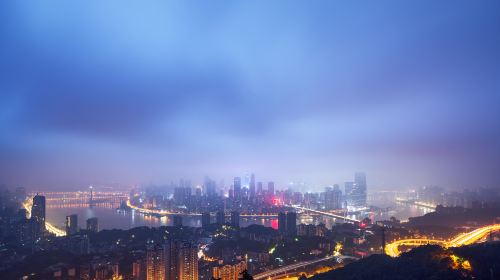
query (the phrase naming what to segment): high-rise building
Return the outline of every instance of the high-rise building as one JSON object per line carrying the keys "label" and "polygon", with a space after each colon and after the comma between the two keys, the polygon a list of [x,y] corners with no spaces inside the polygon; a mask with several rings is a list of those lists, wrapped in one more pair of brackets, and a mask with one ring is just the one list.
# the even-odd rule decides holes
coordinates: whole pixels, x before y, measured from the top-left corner
{"label": "high-rise building", "polygon": [[355,189],[357,204],[361,207],[366,207],[367,205],[367,191],[366,174],[363,172],[356,172],[355,175],[355,181],[354,179],[356,191]]}
{"label": "high-rise building", "polygon": [[345,191],[347,207],[349,211],[356,211],[363,208],[367,207],[367,192],[366,177],[365,173],[361,172],[356,172],[355,175],[354,182],[345,182]]}
{"label": "high-rise building", "polygon": [[241,261],[233,264],[229,264],[217,266],[213,267],[212,274],[212,275],[214,279],[226,280],[238,280],[240,275],[243,271],[247,269],[247,265],[245,261]]}
{"label": "high-rise building", "polygon": [[233,193],[234,199],[239,200],[242,198],[241,180],[241,178],[240,177],[236,177],[234,178]]}
{"label": "high-rise building", "polygon": [[257,195],[260,195],[258,196],[262,195],[263,191],[263,183],[261,182],[257,182]]}
{"label": "high-rise building", "polygon": [[46,207],[46,201],[45,196],[42,196],[37,194],[33,197],[33,201],[31,214],[31,218],[33,221],[34,231],[36,239],[37,238],[41,236],[45,230]]}
{"label": "high-rise building", "polygon": [[210,179],[208,176],[206,177],[205,178],[204,185],[204,189],[207,196],[210,197],[214,197],[217,195],[216,190],[216,184],[215,180]]}
{"label": "high-rise building", "polygon": [[184,242],[179,249],[179,280],[198,280],[198,257],[197,253],[198,251],[198,247],[188,242]]}
{"label": "high-rise building", "polygon": [[165,261],[165,256],[164,251],[162,246],[156,245],[151,245],[147,248],[146,257],[146,280],[166,280],[165,273],[166,266]]}
{"label": "high-rise building", "polygon": [[297,216],[295,212],[288,212],[286,215],[286,234],[289,236],[296,236],[297,234],[297,223],[296,225]]}
{"label": "high-rise building", "polygon": [[272,182],[268,182],[268,195],[273,196],[274,196],[275,191],[275,187],[274,182],[270,181]]}
{"label": "high-rise building", "polygon": [[143,263],[139,260],[133,262],[132,267],[132,279],[135,280],[141,280],[142,272],[142,268],[141,270],[142,264]]}
{"label": "high-rise building", "polygon": [[73,215],[66,216],[65,229],[66,227],[66,235],[73,235],[77,233],[78,231],[78,218],[76,214],[71,214]]}
{"label": "high-rise building", "polygon": [[325,204],[325,209],[328,210],[332,210],[341,209],[342,207],[342,194],[340,190],[338,185],[334,185],[334,186],[335,187],[331,188],[330,187],[326,188],[324,196]]}
{"label": "high-rise building", "polygon": [[256,188],[255,181],[255,175],[253,174],[251,174],[249,185],[249,194],[250,198],[254,198],[256,194],[256,191],[255,186]]}
{"label": "high-rise building", "polygon": [[86,227],[87,231],[96,233],[97,232],[99,231],[98,224],[98,218],[96,217],[91,218],[87,219],[86,223]]}
{"label": "high-rise building", "polygon": [[201,219],[202,227],[205,228],[210,225],[210,214],[209,212],[206,212],[202,213]]}
{"label": "high-rise building", "polygon": [[176,227],[182,227],[183,222],[182,220],[182,216],[178,215],[174,215],[173,218],[173,226]]}
{"label": "high-rise building", "polygon": [[166,241],[166,242],[163,246],[166,271],[166,277],[165,275],[166,280],[178,280],[179,278],[179,242],[170,239]]}
{"label": "high-rise building", "polygon": [[224,211],[218,211],[216,214],[216,222],[218,225],[222,225],[225,224],[225,215]]}
{"label": "high-rise building", "polygon": [[286,232],[286,214],[282,212],[281,211],[278,215],[278,232],[282,234],[285,234]]}
{"label": "high-rise building", "polygon": [[231,218],[230,216],[231,221],[231,225],[234,227],[238,228],[239,227],[240,217],[240,213],[236,211],[232,211],[231,214]]}

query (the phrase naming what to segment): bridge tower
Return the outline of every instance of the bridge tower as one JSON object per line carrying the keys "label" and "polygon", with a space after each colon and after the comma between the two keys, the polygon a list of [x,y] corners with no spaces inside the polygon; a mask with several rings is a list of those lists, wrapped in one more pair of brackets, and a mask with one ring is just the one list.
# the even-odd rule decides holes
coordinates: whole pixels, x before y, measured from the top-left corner
{"label": "bridge tower", "polygon": [[89,186],[90,195],[89,202],[89,207],[91,207],[95,206],[93,199],[93,186]]}

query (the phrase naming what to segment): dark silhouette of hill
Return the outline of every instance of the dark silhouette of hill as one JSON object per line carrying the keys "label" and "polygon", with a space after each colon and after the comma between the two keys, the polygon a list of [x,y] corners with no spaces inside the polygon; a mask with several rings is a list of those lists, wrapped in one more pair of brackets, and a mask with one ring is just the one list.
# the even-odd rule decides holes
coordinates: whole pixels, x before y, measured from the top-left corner
{"label": "dark silhouette of hill", "polygon": [[314,276],[311,280],[333,280],[337,279],[348,280],[361,280],[365,279],[374,280],[411,280],[440,279],[445,280],[450,279],[500,279],[500,243],[488,243],[458,248],[446,249],[435,245],[421,246],[401,255],[400,257],[394,258],[384,255],[374,255],[347,265],[342,268]]}

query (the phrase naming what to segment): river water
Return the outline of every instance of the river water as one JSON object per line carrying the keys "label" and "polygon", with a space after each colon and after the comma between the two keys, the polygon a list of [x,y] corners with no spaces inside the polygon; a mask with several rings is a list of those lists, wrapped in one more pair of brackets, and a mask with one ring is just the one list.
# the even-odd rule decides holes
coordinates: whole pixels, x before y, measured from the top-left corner
{"label": "river water", "polygon": [[[161,226],[172,225],[172,218],[167,216],[161,218],[157,217],[144,215],[135,211],[116,211],[117,205],[113,205],[109,204],[104,206],[95,206],[91,208],[83,205],[79,206],[71,205],[48,205],[46,211],[47,221],[60,228],[64,228],[65,216],[73,214],[78,214],[78,223],[81,228],[86,228],[86,219],[97,216],[100,230],[107,229],[128,229],[143,226],[154,227]],[[420,207],[404,205],[398,205],[394,204],[388,211],[366,214],[362,216],[350,216],[359,219],[367,216],[376,221],[381,220],[386,220],[393,216],[401,220],[405,220],[411,217],[420,216],[430,211]],[[240,226],[245,227],[252,224],[258,224],[277,229],[278,223],[277,218],[248,218],[240,217]],[[338,221],[332,218],[321,216],[298,215],[298,223],[311,224],[316,224],[323,223],[330,227]],[[201,216],[183,216],[183,226],[201,227]],[[212,215],[212,222],[215,222],[215,217]]]}

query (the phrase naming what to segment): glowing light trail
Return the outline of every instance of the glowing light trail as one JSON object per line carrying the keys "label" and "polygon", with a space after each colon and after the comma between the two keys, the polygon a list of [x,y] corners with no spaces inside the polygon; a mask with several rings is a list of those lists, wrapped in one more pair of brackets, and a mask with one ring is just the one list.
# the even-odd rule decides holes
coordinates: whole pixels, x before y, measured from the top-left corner
{"label": "glowing light trail", "polygon": [[479,228],[471,232],[467,233],[463,233],[458,235],[453,239],[449,241],[426,239],[408,239],[398,240],[386,245],[385,251],[388,256],[396,257],[400,254],[399,247],[402,246],[417,246],[429,244],[433,244],[440,245],[444,247],[457,247],[472,244],[477,242],[483,239],[487,236],[492,232],[500,230],[500,224],[495,224]]}

